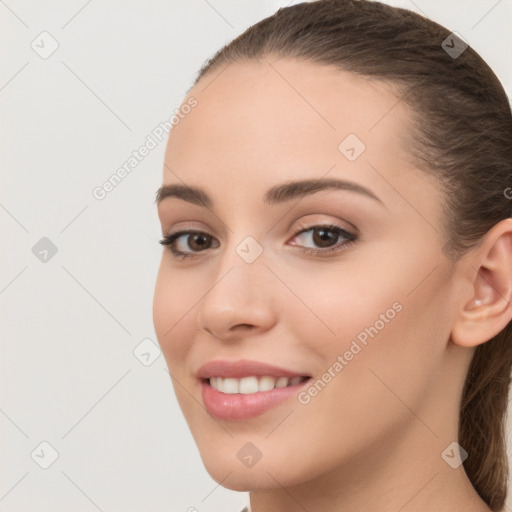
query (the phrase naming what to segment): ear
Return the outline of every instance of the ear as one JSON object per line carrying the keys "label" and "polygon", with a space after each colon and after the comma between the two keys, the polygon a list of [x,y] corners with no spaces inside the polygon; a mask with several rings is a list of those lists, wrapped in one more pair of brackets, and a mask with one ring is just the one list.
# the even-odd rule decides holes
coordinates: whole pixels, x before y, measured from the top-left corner
{"label": "ear", "polygon": [[462,305],[451,333],[451,340],[457,345],[468,347],[474,347],[491,339],[505,328],[512,318],[512,217],[498,222],[485,236],[483,240],[467,263],[471,272],[471,283],[472,297]]}

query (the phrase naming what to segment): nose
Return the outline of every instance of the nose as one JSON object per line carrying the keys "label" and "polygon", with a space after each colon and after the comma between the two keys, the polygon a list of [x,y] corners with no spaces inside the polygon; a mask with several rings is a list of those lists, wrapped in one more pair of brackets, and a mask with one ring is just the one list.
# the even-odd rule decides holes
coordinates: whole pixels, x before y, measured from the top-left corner
{"label": "nose", "polygon": [[224,340],[234,340],[249,335],[260,334],[272,328],[276,321],[275,301],[277,296],[275,292],[279,282],[265,264],[263,257],[251,263],[247,263],[233,251],[234,256],[225,259],[208,288],[205,297],[198,306],[198,321],[199,327],[217,338]]}

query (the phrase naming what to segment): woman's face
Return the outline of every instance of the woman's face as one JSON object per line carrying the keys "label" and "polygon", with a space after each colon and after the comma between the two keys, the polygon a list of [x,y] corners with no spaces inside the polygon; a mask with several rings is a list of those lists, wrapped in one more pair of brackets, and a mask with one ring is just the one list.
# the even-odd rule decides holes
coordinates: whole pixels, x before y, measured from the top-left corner
{"label": "woman's face", "polygon": [[[378,466],[404,439],[417,444],[414,457],[431,457],[433,448],[440,453],[456,437],[456,430],[446,432],[447,418],[456,420],[458,392],[466,369],[452,364],[454,346],[448,343],[459,290],[453,266],[441,252],[441,195],[435,183],[413,167],[402,145],[409,128],[407,109],[385,85],[327,67],[286,59],[234,64],[203,77],[189,93],[198,103],[170,132],[162,186],[196,187],[210,198],[207,207],[193,200],[194,194],[178,195],[171,188],[161,194],[158,210],[163,236],[191,230],[203,235],[181,234],[172,245],[164,246],[154,297],[154,324],[173,382],[177,398],[210,475],[224,486],[237,490],[288,486],[312,480],[330,471],[357,471]],[[255,391],[291,381],[275,379],[289,375],[311,377],[290,387]],[[251,366],[233,367],[240,360],[272,365],[274,369]],[[314,187],[291,186],[291,182],[320,180]],[[201,371],[204,364],[214,361],[227,363]],[[189,255],[183,259],[172,254],[171,248]]]}

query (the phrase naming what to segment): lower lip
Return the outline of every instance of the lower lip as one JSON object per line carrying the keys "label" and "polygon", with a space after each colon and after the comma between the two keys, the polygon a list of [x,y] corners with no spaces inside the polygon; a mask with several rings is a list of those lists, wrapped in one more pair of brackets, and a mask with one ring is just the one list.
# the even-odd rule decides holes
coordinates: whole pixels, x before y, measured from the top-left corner
{"label": "lower lip", "polygon": [[250,419],[258,416],[294,396],[295,396],[300,388],[308,384],[311,378],[297,385],[248,394],[229,394],[218,391],[205,381],[201,381],[202,393],[202,397],[207,410],[213,417],[223,420],[229,420],[233,421]]}

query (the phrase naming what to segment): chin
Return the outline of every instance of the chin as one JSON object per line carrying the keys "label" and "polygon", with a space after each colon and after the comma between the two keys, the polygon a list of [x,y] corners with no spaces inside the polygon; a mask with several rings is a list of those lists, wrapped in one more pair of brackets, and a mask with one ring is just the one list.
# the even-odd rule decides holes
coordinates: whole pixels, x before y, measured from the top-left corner
{"label": "chin", "polygon": [[[205,464],[205,467],[210,476],[223,487],[234,491],[243,492],[253,491],[259,489],[271,489],[280,487],[278,483],[262,468],[256,469],[256,467],[250,468],[243,468],[224,465],[220,465],[217,463],[213,462],[210,464]],[[278,477],[276,479],[280,481]]]}
{"label": "chin", "polygon": [[312,475],[307,475],[305,471],[297,472],[297,467],[293,472],[287,462],[287,458],[276,453],[274,457],[263,457],[251,467],[247,467],[237,458],[235,449],[222,450],[209,447],[207,454],[200,453],[204,465],[211,478],[224,487],[239,492],[246,492],[261,489],[274,489],[282,487],[291,487],[311,479]]}

